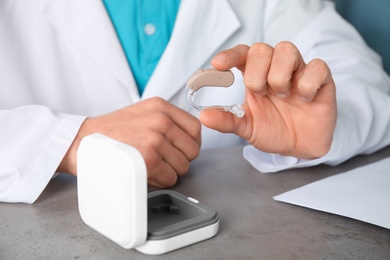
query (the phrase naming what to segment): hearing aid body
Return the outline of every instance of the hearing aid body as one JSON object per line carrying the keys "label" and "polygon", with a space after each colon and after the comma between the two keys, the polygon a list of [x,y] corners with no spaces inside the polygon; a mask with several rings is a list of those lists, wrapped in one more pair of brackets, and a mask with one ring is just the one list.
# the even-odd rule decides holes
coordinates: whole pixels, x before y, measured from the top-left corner
{"label": "hearing aid body", "polygon": [[236,104],[229,106],[222,106],[218,105],[210,106],[201,106],[196,104],[194,100],[196,92],[203,87],[229,87],[233,84],[234,80],[234,74],[230,70],[224,71],[220,71],[213,69],[201,69],[194,74],[188,81],[186,86],[187,88],[187,100],[191,107],[199,111],[206,109],[221,109],[225,111],[229,112],[235,115],[236,117],[241,118],[244,116],[245,112],[240,105]]}

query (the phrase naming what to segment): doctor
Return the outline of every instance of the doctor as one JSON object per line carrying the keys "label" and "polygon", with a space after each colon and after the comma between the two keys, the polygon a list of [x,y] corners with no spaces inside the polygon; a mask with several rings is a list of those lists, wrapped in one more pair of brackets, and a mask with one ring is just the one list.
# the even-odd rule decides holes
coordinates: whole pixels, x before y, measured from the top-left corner
{"label": "doctor", "polygon": [[[87,0],[83,1],[71,0],[5,0],[0,2],[0,107],[0,156],[0,201],[32,203],[36,200],[56,171],[76,174],[76,156],[78,144],[83,136],[97,131],[139,148],[147,163],[149,183],[161,187],[173,185],[178,177],[188,170],[189,164],[198,154],[200,148],[221,147],[247,142],[251,144],[244,149],[244,155],[260,172],[276,171],[292,167],[305,167],[322,163],[338,164],[357,154],[374,152],[390,143],[389,77],[382,71],[379,57],[367,47],[358,34],[336,14],[332,5],[325,1],[283,0],[213,1],[205,0],[177,2],[177,15],[169,5],[175,1],[163,1],[141,8],[147,1],[136,1],[140,6],[130,4],[124,9],[156,17],[156,11],[168,25],[166,43],[160,56],[154,52],[153,44],[137,51],[127,49],[115,12],[109,1]],[[214,88],[197,94],[198,102],[204,104],[241,103],[246,111],[245,117],[240,119],[221,111],[204,111],[199,115],[188,106],[183,89],[188,78],[199,69],[212,66],[220,70],[233,69],[236,79],[234,85],[221,93]],[[141,24],[144,31],[138,29],[139,42],[145,42],[145,33],[150,36],[159,35],[159,27],[151,27],[142,15],[134,15],[136,24]],[[134,57],[133,53],[145,53],[146,64],[140,64],[140,57]],[[141,67],[150,72],[143,81]]]}

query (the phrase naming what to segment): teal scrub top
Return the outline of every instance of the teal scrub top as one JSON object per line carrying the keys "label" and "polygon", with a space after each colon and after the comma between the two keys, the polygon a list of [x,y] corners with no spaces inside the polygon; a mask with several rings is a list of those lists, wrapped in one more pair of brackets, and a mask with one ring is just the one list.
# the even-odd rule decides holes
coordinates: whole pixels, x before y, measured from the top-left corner
{"label": "teal scrub top", "polygon": [[135,79],[140,94],[141,96],[148,82],[168,43],[172,33],[178,10],[180,4],[180,0],[103,0],[108,13],[115,28],[120,41]]}

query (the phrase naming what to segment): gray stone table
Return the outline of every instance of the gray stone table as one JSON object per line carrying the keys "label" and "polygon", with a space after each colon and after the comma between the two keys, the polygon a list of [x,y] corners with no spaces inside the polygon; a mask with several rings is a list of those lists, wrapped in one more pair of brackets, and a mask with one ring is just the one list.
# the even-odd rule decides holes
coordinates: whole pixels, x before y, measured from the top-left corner
{"label": "gray stone table", "polygon": [[189,259],[390,259],[390,230],[348,218],[279,202],[272,200],[274,196],[317,180],[343,172],[390,156],[390,147],[370,156],[359,156],[337,167],[331,167],[323,165],[310,168],[289,170],[273,174],[260,173],[242,158],[242,146],[219,150],[204,150],[198,158],[191,165],[190,172],[179,180],[176,186],[171,189],[192,197],[216,209],[220,217],[220,228],[216,237],[158,257],[144,255],[133,249],[124,249],[110,241],[84,224],[79,215],[77,201],[77,178],[67,175],[62,175],[52,180],[37,202],[33,205],[0,203],[0,259]]}

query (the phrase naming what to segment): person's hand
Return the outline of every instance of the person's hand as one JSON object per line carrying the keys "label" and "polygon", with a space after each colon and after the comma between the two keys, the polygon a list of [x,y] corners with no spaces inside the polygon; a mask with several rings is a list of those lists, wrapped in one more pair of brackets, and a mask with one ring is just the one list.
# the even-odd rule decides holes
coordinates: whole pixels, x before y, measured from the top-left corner
{"label": "person's hand", "polygon": [[281,42],[275,48],[263,43],[257,43],[252,46],[240,45],[217,54],[212,60],[212,65],[218,70],[227,70],[235,67],[242,72],[246,89],[246,94],[243,106],[246,115],[242,118],[237,118],[230,113],[210,109],[201,111],[200,120],[205,126],[223,132],[235,133],[248,141],[257,148],[265,152],[274,153],[308,159],[320,157],[324,155],[329,151],[332,141],[337,115],[335,85],[330,70],[324,61],[315,59],[306,64],[296,46],[289,42]]}
{"label": "person's hand", "polygon": [[201,126],[199,120],[186,112],[176,107],[160,98],[151,98],[106,115],[86,119],[74,141],[60,165],[58,171],[70,173],[77,176],[76,156],[78,147],[82,138],[87,135],[98,132],[117,140],[133,146],[139,150],[143,157],[147,167],[149,184],[160,187],[167,187],[175,184],[178,176],[185,174],[188,170],[190,161],[198,156],[201,144],[201,138],[200,134]]}

